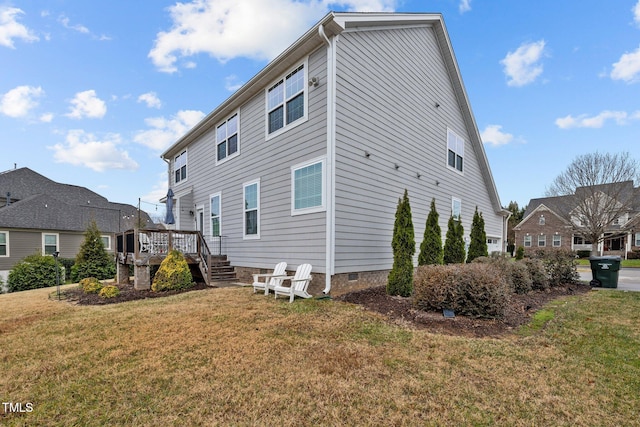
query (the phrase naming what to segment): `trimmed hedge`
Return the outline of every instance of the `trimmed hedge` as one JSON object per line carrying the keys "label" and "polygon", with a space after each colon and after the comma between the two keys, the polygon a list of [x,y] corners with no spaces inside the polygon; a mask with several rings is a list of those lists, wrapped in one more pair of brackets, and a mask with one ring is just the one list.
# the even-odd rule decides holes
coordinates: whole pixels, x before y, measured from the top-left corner
{"label": "trimmed hedge", "polygon": [[460,315],[483,318],[503,318],[510,299],[511,290],[509,285],[502,274],[496,272],[491,264],[478,262],[469,264],[436,265],[420,266],[416,274],[414,284],[414,304],[418,309],[427,310],[437,310],[450,309]]}
{"label": "trimmed hedge", "polygon": [[[13,292],[48,287],[56,286],[56,260],[51,256],[44,256],[39,254],[35,254],[26,257],[12,268],[8,276],[7,283],[8,292]],[[58,264],[59,283],[64,285],[65,279],[65,270],[63,266]]]}

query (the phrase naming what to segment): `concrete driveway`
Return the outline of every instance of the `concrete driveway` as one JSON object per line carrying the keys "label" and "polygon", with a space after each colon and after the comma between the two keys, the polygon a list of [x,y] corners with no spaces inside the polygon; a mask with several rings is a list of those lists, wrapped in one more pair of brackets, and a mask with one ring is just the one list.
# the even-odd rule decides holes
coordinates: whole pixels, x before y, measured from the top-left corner
{"label": "concrete driveway", "polygon": [[[632,291],[636,291],[640,292],[640,268],[621,268],[618,274],[618,285],[617,290]],[[580,280],[588,282],[592,281],[592,273],[590,267],[584,266],[578,266],[578,271],[580,275]],[[596,289],[613,289],[611,288],[593,288]]]}

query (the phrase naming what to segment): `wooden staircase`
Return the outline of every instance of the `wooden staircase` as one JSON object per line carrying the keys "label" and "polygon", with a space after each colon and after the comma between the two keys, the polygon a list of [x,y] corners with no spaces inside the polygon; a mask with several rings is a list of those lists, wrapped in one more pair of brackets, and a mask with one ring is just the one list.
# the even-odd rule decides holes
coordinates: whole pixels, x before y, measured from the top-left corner
{"label": "wooden staircase", "polygon": [[231,266],[229,261],[226,255],[211,255],[209,264],[209,283],[211,286],[228,284],[237,281],[235,267]]}

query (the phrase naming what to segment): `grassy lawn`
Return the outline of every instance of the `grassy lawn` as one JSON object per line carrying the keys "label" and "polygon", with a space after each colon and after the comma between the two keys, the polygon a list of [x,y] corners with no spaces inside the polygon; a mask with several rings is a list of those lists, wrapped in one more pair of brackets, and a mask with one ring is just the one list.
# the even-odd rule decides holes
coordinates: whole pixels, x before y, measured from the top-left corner
{"label": "grassy lawn", "polygon": [[226,288],[191,292],[171,297],[105,306],[82,307],[47,299],[51,288],[0,296],[0,399],[5,402],[32,403],[33,412],[3,414],[0,405],[0,425],[126,426],[243,425],[287,426],[320,425],[640,425],[640,292],[596,291],[577,297],[554,301],[528,326],[506,339],[476,339],[446,336],[389,324],[381,317],[345,303],[311,300],[290,303],[259,295],[246,288]]}
{"label": "grassy lawn", "polygon": [[[640,259],[626,260],[622,259],[621,262],[621,267],[636,268],[640,268]],[[578,259],[576,264],[580,265],[590,267],[590,263],[589,259]]]}

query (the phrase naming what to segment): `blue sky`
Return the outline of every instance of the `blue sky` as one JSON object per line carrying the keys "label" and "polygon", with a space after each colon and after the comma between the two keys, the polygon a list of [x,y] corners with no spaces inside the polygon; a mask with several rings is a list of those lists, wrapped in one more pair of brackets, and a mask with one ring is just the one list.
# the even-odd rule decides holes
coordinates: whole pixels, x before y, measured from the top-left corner
{"label": "blue sky", "polygon": [[163,211],[158,201],[167,191],[166,167],[159,154],[237,89],[329,11],[442,12],[503,205],[515,200],[524,207],[531,198],[542,197],[552,180],[578,155],[597,151],[614,153],[626,151],[635,157],[640,139],[640,0],[540,0],[527,2],[508,0],[342,0],[185,0],[181,3],[165,0],[0,0],[0,170],[26,166],[56,181],[88,187],[115,202],[135,204],[142,199],[142,208],[152,214]]}

